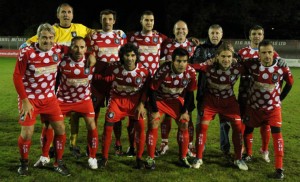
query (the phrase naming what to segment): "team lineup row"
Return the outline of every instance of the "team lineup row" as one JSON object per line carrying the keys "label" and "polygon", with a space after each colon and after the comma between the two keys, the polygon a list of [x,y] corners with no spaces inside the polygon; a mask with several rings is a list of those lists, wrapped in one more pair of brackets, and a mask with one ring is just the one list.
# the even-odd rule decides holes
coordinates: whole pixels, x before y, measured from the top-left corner
{"label": "team lineup row", "polygon": [[[187,39],[188,28],[185,22],[180,20],[174,26],[174,39],[168,38],[164,35],[153,30],[154,16],[151,11],[145,11],[141,17],[142,31],[125,34],[122,30],[112,30],[116,20],[116,13],[111,10],[100,11],[101,31],[93,31],[80,24],[71,23],[73,16],[73,8],[67,4],[63,4],[58,7],[57,15],[60,21],[59,25],[42,24],[38,29],[37,42],[21,49],[14,74],[14,81],[20,100],[20,114],[21,134],[18,141],[21,157],[21,166],[18,171],[22,175],[28,175],[28,153],[36,115],[40,114],[44,125],[42,133],[43,140],[42,155],[35,165],[37,167],[49,163],[49,150],[53,139],[56,160],[54,164],[54,169],[65,175],[71,175],[62,160],[62,156],[66,139],[63,120],[63,115],[71,111],[78,113],[85,118],[88,128],[89,166],[93,169],[98,168],[98,164],[104,168],[107,164],[112,132],[124,117],[129,116],[129,122],[134,134],[130,143],[131,148],[136,147],[136,156],[137,168],[155,168],[154,156],[161,114],[165,114],[164,128],[169,128],[171,119],[174,118],[179,127],[177,138],[180,151],[179,160],[181,166],[199,168],[202,163],[204,146],[209,123],[217,113],[221,115],[221,148],[225,155],[229,154],[230,148],[228,133],[231,124],[233,129],[234,163],[242,170],[249,169],[244,161],[252,158],[252,133],[254,127],[260,127],[263,138],[261,151],[266,161],[270,162],[268,155],[268,144],[271,130],[274,145],[276,178],[283,178],[283,141],[280,129],[282,123],[280,104],[291,88],[293,79],[288,67],[280,65],[279,57],[270,43],[263,40],[263,28],[255,25],[249,32],[251,45],[239,51],[237,57],[231,45],[221,40],[223,33],[220,25],[212,25],[208,31],[208,40],[201,44],[195,39]],[[186,158],[193,133],[191,114],[193,108],[193,92],[197,88],[197,110],[200,118],[196,126],[195,160],[190,164]],[[107,97],[108,102],[102,139],[102,157],[98,162],[95,156],[98,146],[97,119]],[[238,79],[242,74],[238,100],[236,100],[232,87]],[[57,65],[61,75],[56,98],[54,92]],[[161,154],[167,150],[168,142],[167,137],[163,139]],[[144,163],[142,158],[145,142],[147,146],[148,157]],[[147,114],[145,107],[148,111],[148,130],[145,136],[144,120]],[[71,146],[76,146],[76,132],[71,132]],[[71,125],[78,126],[78,116],[73,115]],[[242,161],[242,141],[244,137],[245,157]],[[92,54],[85,54],[88,46]],[[161,133],[168,137],[168,129]],[[241,58],[248,61],[233,61]],[[196,79],[196,71],[198,71],[198,85]],[[61,44],[71,44],[69,48]],[[120,146],[120,141],[116,141],[116,146]],[[283,88],[282,81],[287,82]],[[245,124],[242,123],[241,115]]]}

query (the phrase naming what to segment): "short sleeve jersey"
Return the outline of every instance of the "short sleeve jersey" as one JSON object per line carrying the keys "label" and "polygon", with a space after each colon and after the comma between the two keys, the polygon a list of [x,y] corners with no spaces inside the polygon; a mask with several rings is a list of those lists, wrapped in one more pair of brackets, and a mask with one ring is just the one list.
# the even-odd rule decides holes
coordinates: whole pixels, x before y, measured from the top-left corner
{"label": "short sleeve jersey", "polygon": [[208,66],[206,62],[198,64],[194,64],[199,66],[199,70],[204,71],[206,76],[207,82],[207,88],[206,86],[207,92],[208,92],[216,97],[225,98],[223,99],[228,98],[235,95],[234,92],[234,85],[238,79],[241,73],[245,72],[244,71],[243,67],[239,64],[233,64],[228,70],[224,71],[220,69],[213,65],[209,65]]}
{"label": "short sleeve jersey", "polygon": [[196,47],[196,45],[190,41],[186,39],[186,41],[182,43],[177,42],[175,39],[168,39],[162,44],[161,53],[161,57],[165,57],[165,60],[170,61],[172,61],[172,54],[175,49],[180,47],[186,49],[189,53],[189,57],[191,57],[192,56],[194,51]]}
{"label": "short sleeve jersey", "polygon": [[62,56],[67,52],[67,47],[55,44],[49,51],[45,52],[39,49],[38,43],[32,43],[31,45],[24,48],[20,50],[19,56],[16,64],[15,73],[20,74],[18,75],[23,75],[22,81],[25,88],[25,93],[22,90],[18,92],[22,100],[24,98],[24,94],[30,99],[42,99],[49,98],[55,96],[54,90],[57,72],[57,67],[60,61]]}
{"label": "short sleeve jersey", "polygon": [[90,87],[90,83],[92,79],[94,68],[95,67],[91,67],[87,66],[87,61],[86,57],[83,58],[79,61],[75,61],[69,56],[65,56],[67,57],[64,57],[59,65],[59,70],[61,74],[60,81],[60,83],[57,94],[58,100],[68,103],[74,103],[90,99],[91,92]]}
{"label": "short sleeve jersey", "polygon": [[251,75],[249,95],[248,103],[252,108],[257,109],[272,110],[277,107],[280,107],[281,103],[280,99],[281,89],[281,82],[284,81],[291,86],[293,83],[293,77],[289,67],[279,67],[277,64],[277,60],[272,66],[266,67],[261,64],[259,60],[252,60],[254,61],[249,61],[245,63],[245,65],[250,75]]}
{"label": "short sleeve jersey", "polygon": [[111,89],[111,96],[123,96],[121,97],[132,96],[141,93],[141,89],[145,86],[146,81],[147,81],[149,76],[149,72],[147,68],[141,63],[137,63],[136,67],[134,70],[130,71],[126,70],[122,64],[121,62],[113,62],[108,69],[108,73],[109,71],[111,73],[106,75],[112,75],[113,79]]}
{"label": "short sleeve jersey", "polygon": [[197,86],[196,73],[195,69],[188,65],[186,69],[183,73],[177,74],[175,74],[172,70],[171,66],[172,62],[166,62],[162,65],[161,65],[155,74],[151,81],[150,86],[151,89],[157,91],[157,98],[162,99],[172,99],[181,97],[183,92],[186,91],[192,91],[196,90]]}
{"label": "short sleeve jersey", "polygon": [[[244,60],[253,59],[258,59],[259,55],[258,54],[258,48],[252,48],[249,44],[249,46],[243,48],[238,51],[239,56]],[[239,87],[239,97],[241,97],[245,99],[247,99],[247,95],[249,84],[250,84],[248,80],[246,79],[241,79],[241,81]],[[279,56],[277,52],[274,52],[274,54],[273,58],[278,58]]]}
{"label": "short sleeve jersey", "polygon": [[152,76],[153,76],[156,70],[158,69],[159,65],[160,55],[161,45],[163,41],[167,39],[167,38],[168,37],[163,34],[156,32],[149,35],[143,34],[143,33],[139,31],[137,32],[127,34],[129,35],[127,41],[131,42],[138,47],[140,55],[140,59],[143,63],[149,70]]}
{"label": "short sleeve jersey", "polygon": [[92,49],[96,56],[97,60],[97,61],[101,61],[105,62],[110,63],[110,62],[119,61],[118,53],[122,45],[123,46],[127,41],[126,36],[123,32],[123,31],[118,30],[120,31],[114,31],[108,32],[100,31],[92,35],[91,40],[88,41],[88,43],[92,48]]}

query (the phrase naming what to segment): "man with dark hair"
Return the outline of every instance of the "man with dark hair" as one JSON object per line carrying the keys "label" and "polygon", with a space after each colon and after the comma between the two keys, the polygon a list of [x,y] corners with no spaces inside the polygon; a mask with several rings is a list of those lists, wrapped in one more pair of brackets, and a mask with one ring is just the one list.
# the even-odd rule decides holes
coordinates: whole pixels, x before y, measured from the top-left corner
{"label": "man with dark hair", "polygon": [[[245,62],[244,65],[250,76],[250,88],[248,88],[248,96],[247,105],[243,119],[244,123],[246,126],[244,134],[244,137],[246,152],[252,151],[252,140],[251,140],[254,127],[259,127],[263,125],[270,125],[272,134],[275,159],[275,173],[274,178],[279,179],[284,179],[283,168],[284,143],[281,131],[282,122],[281,107],[281,102],[288,94],[292,87],[293,82],[294,82],[292,74],[289,67],[280,67],[278,64],[278,59],[274,59],[274,47],[270,41],[261,41],[258,46],[258,59],[255,59]],[[283,80],[285,84],[283,88]]]}
{"label": "man with dark hair", "polygon": [[[92,50],[96,57],[97,62],[96,62],[94,75],[91,86],[92,90],[92,97],[94,106],[95,114],[95,119],[96,125],[100,114],[100,108],[105,107],[105,103],[108,101],[110,88],[110,83],[105,82],[105,81],[100,79],[103,75],[109,64],[120,60],[118,53],[121,47],[127,42],[126,38],[126,34],[121,30],[115,30],[113,29],[116,22],[117,12],[109,9],[105,9],[100,12],[100,22],[102,26],[102,30],[95,32],[88,41],[88,46],[90,46]],[[115,147],[116,151],[116,155],[121,155],[123,154],[120,142],[120,140],[116,139]],[[116,138],[120,138],[117,135]]]}
{"label": "man with dark hair", "polygon": [[167,114],[175,120],[178,126],[177,136],[177,140],[179,147],[179,164],[184,167],[189,168],[191,167],[186,157],[188,150],[189,139],[188,126],[188,121],[190,120],[187,108],[191,102],[192,95],[197,86],[196,73],[194,69],[188,64],[189,54],[187,50],[183,48],[176,48],[172,55],[172,61],[166,62],[157,69],[150,84],[149,98],[150,106],[149,110],[150,112],[148,121],[147,142],[147,148],[148,156],[146,160],[146,168],[151,169],[155,169],[155,162],[154,157],[156,144],[158,137],[158,129],[160,122],[160,118],[163,114]]}
{"label": "man with dark hair", "polygon": [[[142,27],[142,31],[129,32],[127,37],[127,41],[132,43],[138,47],[139,51],[139,56],[141,61],[149,70],[151,74],[151,78],[153,76],[159,66],[160,61],[161,45],[163,41],[167,39],[167,36],[159,32],[153,30],[155,22],[154,12],[147,10],[142,13],[140,19],[140,23]],[[135,155],[134,138],[134,131],[133,122],[129,120],[127,128],[129,141],[130,146],[125,154],[130,157]]]}
{"label": "man with dark hair", "polygon": [[[239,50],[238,54],[243,60],[256,59],[259,57],[258,48],[259,43],[264,40],[264,28],[259,25],[254,25],[254,26],[250,28],[249,33],[250,45]],[[247,102],[247,93],[249,89],[250,85],[250,80],[249,75],[244,74],[240,76],[240,81],[238,99],[240,107],[241,115],[243,116],[246,108]],[[266,162],[270,162],[268,147],[268,146],[270,139],[270,132],[271,130],[269,125],[262,125],[260,128],[260,132],[261,136],[262,144],[260,151],[262,157]],[[248,151],[242,158],[246,161],[251,161],[252,159],[252,151]],[[275,51],[274,54],[274,58],[278,58],[279,56]],[[253,142],[253,138],[251,134],[251,139]]]}
{"label": "man with dark hair", "polygon": [[142,155],[144,150],[145,140],[145,127],[146,111],[144,106],[147,98],[147,87],[150,76],[148,69],[140,62],[138,50],[136,46],[130,43],[128,43],[120,48],[119,55],[120,61],[112,63],[107,69],[105,75],[102,79],[111,83],[110,98],[105,117],[105,121],[102,139],[102,158],[100,162],[101,167],[106,167],[108,160],[108,153],[112,138],[112,133],[113,127],[116,122],[120,122],[123,118],[128,116],[134,123],[135,135],[135,140],[137,149],[136,160],[137,165],[136,168],[140,169],[144,168],[144,164],[142,161]]}

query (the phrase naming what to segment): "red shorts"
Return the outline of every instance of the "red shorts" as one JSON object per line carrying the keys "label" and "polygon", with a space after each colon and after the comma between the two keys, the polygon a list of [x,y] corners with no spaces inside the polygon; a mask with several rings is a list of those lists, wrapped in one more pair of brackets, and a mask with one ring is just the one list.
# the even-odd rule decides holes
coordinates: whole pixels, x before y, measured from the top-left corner
{"label": "red shorts", "polygon": [[[117,122],[121,120],[125,117],[127,116],[134,117],[136,120],[137,118],[136,108],[139,103],[140,95],[138,94],[139,95],[124,97],[114,97],[110,99],[108,104],[105,119],[105,121],[112,122]],[[141,115],[140,118],[143,118]]]}
{"label": "red shorts", "polygon": [[[51,122],[63,121],[64,119],[56,97],[51,97],[53,98],[39,99],[29,99],[29,100],[32,105],[34,109],[33,113],[32,114],[32,118],[29,117],[29,115],[27,115],[25,120],[21,120],[21,117],[19,120],[19,124],[23,126],[31,126],[35,124],[37,115],[40,114],[42,119]],[[19,103],[19,111],[22,106],[22,102],[20,100]]]}
{"label": "red shorts", "polygon": [[163,114],[167,114],[177,121],[178,121],[181,115],[181,110],[184,102],[183,98],[179,97],[180,98],[175,99],[157,100],[156,102],[158,110],[161,115]]}
{"label": "red shorts", "polygon": [[243,118],[243,121],[246,126],[253,127],[259,127],[263,125],[268,125],[276,127],[281,127],[282,123],[281,107],[278,107],[272,110],[257,110],[247,105],[245,115]]}
{"label": "red shorts", "polygon": [[201,114],[201,121],[209,121],[213,120],[216,114],[222,115],[226,120],[235,122],[233,121],[241,120],[238,102],[237,101],[235,97],[235,96],[230,97],[225,99],[223,98],[216,97],[210,94],[206,94],[204,98],[203,107],[202,105]]}
{"label": "red shorts", "polygon": [[66,103],[61,101],[57,101],[59,102],[59,105],[63,114],[63,115],[67,115],[71,113],[69,112],[77,112],[86,117],[95,117],[95,114],[92,101],[91,99],[87,100],[84,100],[80,102],[72,103]]}

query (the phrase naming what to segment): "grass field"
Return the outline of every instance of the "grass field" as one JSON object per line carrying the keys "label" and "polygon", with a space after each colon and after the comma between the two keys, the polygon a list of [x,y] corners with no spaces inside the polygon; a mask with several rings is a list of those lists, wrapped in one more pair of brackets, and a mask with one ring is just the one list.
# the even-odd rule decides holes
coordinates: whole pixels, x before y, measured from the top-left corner
{"label": "grass field", "polygon": [[[259,151],[261,142],[259,134],[259,129],[255,129],[254,134],[254,162],[248,163],[249,171],[241,171],[223,158],[221,151],[219,149],[219,124],[217,120],[211,123],[208,133],[208,138],[203,160],[205,164],[198,169],[185,169],[177,166],[177,157],[178,149],[176,141],[176,136],[177,126],[173,122],[171,133],[169,154],[156,158],[156,163],[157,167],[155,171],[133,169],[135,162],[135,158],[120,157],[114,156],[113,146],[111,146],[110,157],[107,169],[100,169],[93,171],[88,168],[87,157],[83,157],[77,160],[70,154],[67,144],[64,156],[65,161],[72,174],[72,177],[64,177],[52,171],[51,165],[45,169],[37,169],[33,168],[33,164],[39,157],[41,153],[39,138],[41,130],[41,125],[39,121],[37,123],[29,157],[31,175],[27,177],[18,177],[17,170],[19,163],[19,154],[17,145],[17,141],[20,131],[20,127],[17,121],[18,116],[17,105],[17,95],[13,85],[12,75],[16,59],[0,58],[0,91],[1,95],[0,104],[0,181],[74,181],[72,182],[81,181],[220,181],[224,182],[239,181],[273,181],[267,177],[274,172],[274,157],[272,139],[269,144],[271,163],[266,163],[260,158]],[[300,180],[298,172],[300,171],[300,136],[299,132],[300,102],[300,68],[292,68],[295,82],[292,90],[283,103],[283,125],[282,130],[285,143],[285,158],[284,156],[285,181],[295,182]],[[78,143],[83,150],[86,145],[86,131],[83,120],[80,123],[80,135]],[[126,150],[128,146],[126,127],[126,121],[123,122],[123,150]],[[100,117],[99,136],[101,136],[103,128],[104,118]],[[193,112],[193,118],[195,123],[196,112]],[[69,127],[67,123],[67,133],[69,135]],[[146,157],[146,151],[143,156]]]}

